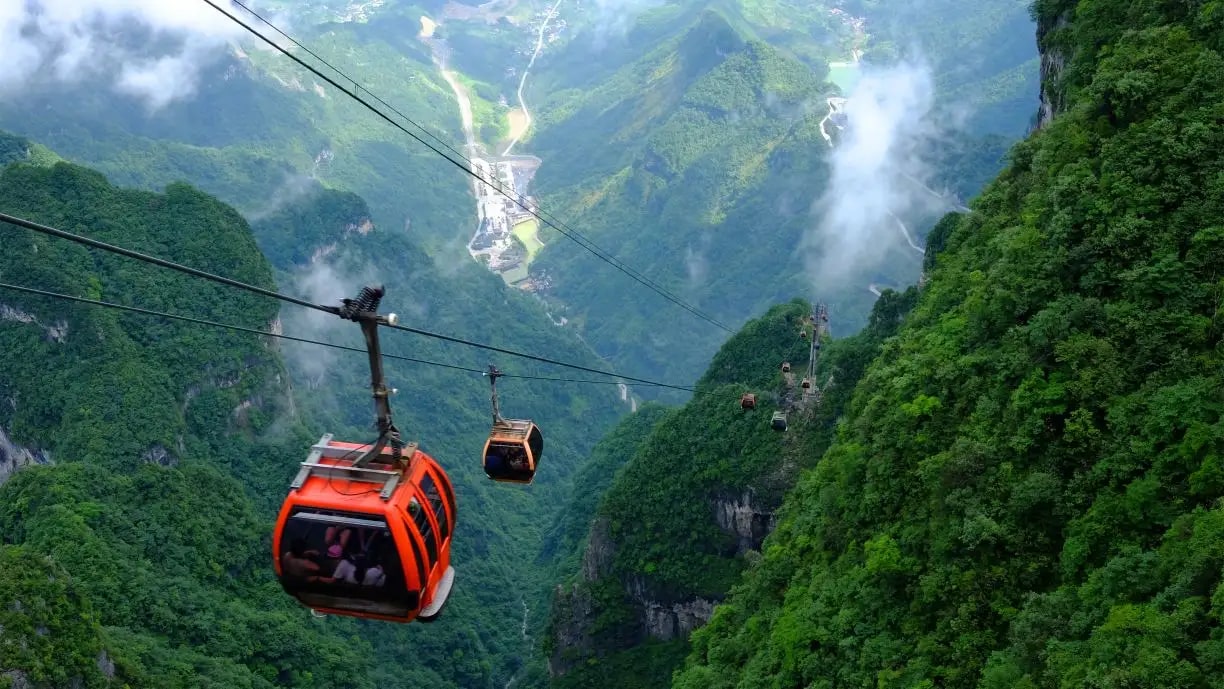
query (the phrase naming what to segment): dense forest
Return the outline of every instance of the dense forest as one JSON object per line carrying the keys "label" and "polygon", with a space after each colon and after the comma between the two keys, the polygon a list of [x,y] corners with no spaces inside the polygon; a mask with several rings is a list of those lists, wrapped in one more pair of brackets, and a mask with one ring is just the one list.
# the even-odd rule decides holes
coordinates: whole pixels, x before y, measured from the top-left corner
{"label": "dense forest", "polygon": [[[694,320],[552,234],[535,265],[557,281],[544,299],[507,286],[462,249],[475,218],[467,180],[269,52],[230,48],[200,69],[198,93],[154,113],[114,90],[46,81],[0,104],[0,146],[0,210],[329,305],[372,282],[389,288],[382,309],[433,332],[694,386],[691,395],[557,377],[556,369],[400,332],[385,340],[385,352],[459,367],[388,360],[396,423],[449,471],[458,499],[454,598],[437,624],[402,626],[312,615],[283,591],[270,571],[272,518],[307,447],[323,433],[370,440],[369,378],[363,355],[0,289],[0,687],[122,689],[195,687],[836,688],[1221,687],[1224,674],[1224,228],[1224,15],[1217,1],[939,0],[903,8],[872,0],[683,2],[628,7],[611,23],[603,3],[564,8],[526,90],[537,119],[522,148],[544,158],[536,183],[543,202],[619,257],[733,326],[731,334]],[[928,180],[970,207],[910,218],[924,253],[896,242],[874,247],[880,268],[828,293],[813,294],[809,234],[839,161],[823,124],[854,49],[867,69],[925,59],[933,82],[934,116],[956,122],[958,136],[924,155]],[[481,137],[504,141],[507,106],[546,8],[508,3],[503,15],[450,3],[283,3],[276,9],[310,21],[302,33],[384,93],[396,92],[441,140],[462,141],[460,119],[421,16],[441,18],[437,35],[472,100]],[[0,223],[0,281],[361,348],[354,325]],[[548,450],[532,486],[489,483],[477,456],[490,422],[489,382],[477,372],[491,361],[522,377],[498,384],[503,411],[540,422]],[[804,317],[832,299],[834,335],[821,340],[813,397],[796,389],[810,350]],[[770,428],[773,410],[788,412],[786,431]]]}
{"label": "dense forest", "polygon": [[[46,588],[30,577],[13,579],[15,610],[30,615],[3,622],[15,656],[4,664],[28,679],[106,675],[134,687],[199,686],[199,680],[223,686],[385,686],[387,677],[448,687],[507,680],[532,660],[521,626],[545,612],[551,570],[542,535],[568,489],[570,477],[621,407],[613,386],[507,380],[502,408],[538,419],[548,434],[547,471],[527,490],[489,485],[476,456],[490,419],[487,382],[480,376],[396,361],[388,364],[390,380],[418,393],[394,399],[397,424],[443,462],[454,480],[461,513],[453,556],[461,574],[447,615],[427,631],[330,618],[322,624],[281,591],[268,568],[271,520],[304,450],[325,431],[370,440],[366,357],[323,354],[319,348],[5,291],[0,296],[4,357],[0,367],[0,452],[6,481],[0,488],[0,534],[11,558],[25,553],[54,574]],[[388,278],[387,307],[413,319],[443,303],[442,289],[470,296],[432,319],[434,327],[481,340],[489,324],[501,324],[500,342],[599,366],[599,362],[493,277],[473,266],[470,278],[452,290],[421,251],[403,239],[381,238],[359,196],[321,189],[251,227],[233,209],[182,183],[158,193],[117,188],[95,171],[58,161],[48,150],[7,135],[0,142],[11,164],[0,175],[1,210],[263,286],[301,292],[332,304],[353,291],[363,276]],[[4,225],[0,281],[245,326],[360,346],[360,333],[279,311],[275,302]],[[387,351],[479,368],[488,358],[429,341],[386,340]],[[54,663],[62,643],[78,636],[88,639],[72,663]],[[59,618],[59,598],[73,601],[81,616]],[[506,370],[531,374],[545,371],[508,361]],[[62,629],[67,636],[40,641],[44,629]],[[393,651],[406,645],[416,649],[410,660]],[[410,276],[396,268],[407,258],[413,262]],[[496,582],[522,582],[511,594]],[[339,277],[316,284],[327,269]],[[494,304],[481,294],[504,292]]]}
{"label": "dense forest", "polygon": [[[809,341],[798,335],[813,307],[802,299],[778,306],[748,324],[718,351],[688,405],[644,420],[646,408],[625,421],[594,449],[592,465],[616,469],[610,457],[622,458],[594,514],[577,573],[555,601],[550,630],[542,645],[555,675],[553,687],[600,687],[613,675],[619,687],[664,687],[688,651],[687,634],[705,620],[757,556],[778,508],[800,473],[811,467],[831,442],[837,421],[863,371],[885,339],[895,333],[918,294],[913,287],[904,294],[888,291],[877,303],[867,327],[857,335],[823,343],[815,377],[821,396],[804,397],[799,386],[809,355]],[[770,427],[774,410],[786,412],[789,424],[784,434]],[[758,408],[742,410],[739,400],[744,392],[756,394]],[[790,362],[797,373],[781,373],[781,362]]]}
{"label": "dense forest", "polygon": [[865,371],[831,448],[788,497],[761,557],[693,641],[693,652],[674,687],[876,686],[881,687],[1213,687],[1220,682],[1220,461],[1224,448],[1221,306],[1224,302],[1221,168],[1221,15],[1211,3],[1039,2],[1035,7],[1047,71],[1044,89],[1054,114],[1033,137],[1012,149],[1008,168],[973,204],[974,212],[942,223],[933,239],[925,288],[907,321]]}

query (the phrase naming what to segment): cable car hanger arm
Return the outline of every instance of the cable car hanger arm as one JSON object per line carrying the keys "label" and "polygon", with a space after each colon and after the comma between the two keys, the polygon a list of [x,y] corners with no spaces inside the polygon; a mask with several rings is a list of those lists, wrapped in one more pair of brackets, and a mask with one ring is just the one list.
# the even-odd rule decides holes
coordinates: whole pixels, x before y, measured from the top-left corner
{"label": "cable car hanger arm", "polygon": [[362,467],[379,455],[387,444],[391,444],[393,460],[398,467],[401,461],[403,444],[399,431],[392,421],[389,397],[394,391],[387,387],[383,367],[378,331],[378,325],[395,325],[398,320],[394,313],[385,316],[378,314],[377,310],[385,291],[384,286],[374,287],[362,287],[357,299],[343,299],[341,307],[326,307],[341,318],[357,322],[361,327],[366,343],[370,369],[375,411],[379,436],[369,449],[353,462],[353,466]]}

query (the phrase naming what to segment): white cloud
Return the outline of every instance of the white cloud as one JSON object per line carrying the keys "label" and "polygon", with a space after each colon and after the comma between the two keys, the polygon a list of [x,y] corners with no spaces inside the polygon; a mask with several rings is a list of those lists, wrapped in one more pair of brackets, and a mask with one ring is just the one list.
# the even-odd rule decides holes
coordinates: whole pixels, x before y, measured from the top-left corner
{"label": "white cloud", "polygon": [[[33,83],[57,82],[78,83],[105,80],[114,90],[142,99],[152,110],[194,93],[199,70],[224,54],[225,46],[246,36],[245,30],[201,0],[0,0],[0,37],[5,49],[0,65],[0,94],[6,95]],[[233,9],[223,0],[222,7]]]}
{"label": "white cloud", "polygon": [[844,107],[848,123],[830,157],[833,175],[814,209],[820,220],[805,238],[805,247],[818,294],[844,288],[847,280],[868,282],[870,273],[879,268],[887,249],[906,241],[899,229],[899,218],[931,215],[947,204],[924,188],[921,181],[929,177],[930,167],[922,154],[942,136],[931,110],[935,104],[934,85],[930,69],[923,65],[905,63],[878,69],[866,68]]}

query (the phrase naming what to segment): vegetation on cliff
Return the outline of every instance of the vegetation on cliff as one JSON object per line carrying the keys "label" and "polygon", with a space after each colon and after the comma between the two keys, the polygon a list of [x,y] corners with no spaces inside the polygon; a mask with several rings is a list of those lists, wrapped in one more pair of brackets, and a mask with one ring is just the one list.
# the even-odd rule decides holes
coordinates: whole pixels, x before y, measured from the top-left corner
{"label": "vegetation on cliff", "polygon": [[900,687],[1217,686],[1221,667],[1221,541],[1224,439],[1223,265],[1224,161],[1219,119],[1224,95],[1219,11],[1209,4],[1064,2],[1037,3],[1048,60],[1067,64],[1046,86],[1066,107],[1046,128],[1012,150],[1009,167],[974,203],[975,212],[942,225],[927,284],[908,322],[867,369],[831,448],[788,498],[762,558],[693,640],[693,652],[675,687]]}

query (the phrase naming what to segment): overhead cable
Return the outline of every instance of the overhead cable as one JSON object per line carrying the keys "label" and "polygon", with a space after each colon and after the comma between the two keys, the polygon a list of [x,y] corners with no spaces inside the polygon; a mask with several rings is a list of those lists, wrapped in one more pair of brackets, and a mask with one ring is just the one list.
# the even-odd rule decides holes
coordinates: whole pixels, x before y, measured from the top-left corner
{"label": "overhead cable", "polygon": [[[339,308],[317,304],[204,271],[38,223],[0,212],[0,220],[32,231],[57,237],[177,271],[196,277],[210,280],[278,300],[335,315],[339,313]],[[582,371],[619,378],[625,381],[680,390],[691,391],[689,387],[666,384],[525,353],[401,325],[384,325],[386,327],[454,343]]]}
{"label": "overhead cable", "polygon": [[[110,302],[43,290],[30,287],[0,282],[0,288],[21,292],[119,310],[217,328],[331,348],[363,354],[368,354],[365,349],[229,324]],[[404,361],[482,375],[488,375],[485,370],[393,354],[383,353],[384,358]],[[513,374],[502,374],[502,377],[529,380],[591,384],[619,384],[618,380],[597,380],[562,378]]]}

